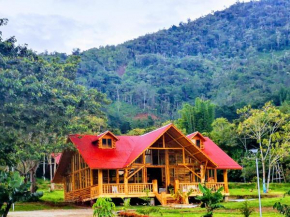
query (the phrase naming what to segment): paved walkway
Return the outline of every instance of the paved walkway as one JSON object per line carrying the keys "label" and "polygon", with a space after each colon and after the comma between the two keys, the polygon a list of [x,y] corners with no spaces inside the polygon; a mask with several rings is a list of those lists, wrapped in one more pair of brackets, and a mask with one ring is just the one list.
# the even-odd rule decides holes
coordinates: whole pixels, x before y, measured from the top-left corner
{"label": "paved walkway", "polygon": [[69,210],[51,210],[33,211],[21,211],[9,212],[8,217],[62,217],[66,216],[73,217],[91,217],[93,216],[93,212],[92,209],[71,209]]}

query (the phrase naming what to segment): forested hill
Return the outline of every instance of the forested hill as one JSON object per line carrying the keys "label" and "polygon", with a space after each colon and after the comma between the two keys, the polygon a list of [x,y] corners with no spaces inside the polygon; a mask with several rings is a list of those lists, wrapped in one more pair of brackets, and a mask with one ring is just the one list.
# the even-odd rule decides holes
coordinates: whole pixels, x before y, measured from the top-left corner
{"label": "forested hill", "polygon": [[277,103],[286,97],[285,91],[290,85],[290,0],[262,0],[245,3],[237,3],[229,8],[222,11],[218,11],[193,21],[189,21],[155,33],[146,35],[117,46],[109,46],[93,49],[80,53],[76,49],[75,54],[79,54],[82,60],[78,70],[78,82],[92,88],[96,88],[105,93],[114,102],[108,112],[111,120],[122,121],[127,114],[134,115],[138,113],[150,113],[164,119],[175,118],[178,110],[184,102],[193,103],[196,97],[203,97],[211,100],[218,105],[218,114],[231,118],[235,109],[249,103],[259,105],[270,99]]}

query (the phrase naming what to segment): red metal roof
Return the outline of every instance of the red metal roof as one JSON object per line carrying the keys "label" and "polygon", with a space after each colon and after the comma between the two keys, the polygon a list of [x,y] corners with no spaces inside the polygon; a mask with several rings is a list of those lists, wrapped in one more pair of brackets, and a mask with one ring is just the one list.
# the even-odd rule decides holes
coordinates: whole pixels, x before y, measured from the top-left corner
{"label": "red metal roof", "polygon": [[56,164],[60,164],[59,163],[62,153],[52,153],[51,155],[55,160]]}
{"label": "red metal roof", "polygon": [[168,130],[173,124],[170,124],[165,126],[141,136],[117,136],[118,140],[116,143],[116,148],[108,149],[104,149],[100,148],[96,145],[93,145],[92,142],[96,141],[101,136],[87,135],[70,135],[69,138],[79,151],[81,155],[90,168],[94,169],[98,168],[103,169],[114,169],[123,168],[130,164],[150,146],[154,142]]}
{"label": "red metal roof", "polygon": [[[171,123],[167,125],[150,132],[140,136],[116,136],[117,139],[115,148],[109,149],[99,148],[95,141],[101,138],[105,133],[98,135],[71,135],[68,137],[78,150],[83,158],[90,168],[95,169],[117,169],[124,168],[127,166],[140,156],[143,152],[163,135],[167,130],[173,126]],[[207,157],[217,165],[219,169],[243,169],[238,164],[216,145],[213,141],[206,137],[202,137],[205,139],[204,144],[204,148],[202,151]],[[192,133],[186,137],[188,138],[192,138]],[[193,134],[195,135],[198,133]]]}
{"label": "red metal roof", "polygon": [[[204,148],[202,151],[218,165],[217,169],[241,169],[243,168],[230,157],[217,145],[209,138],[207,137],[202,137],[205,139],[203,143],[204,144]],[[193,133],[186,136],[190,139],[194,137],[197,133],[196,131],[195,133]]]}

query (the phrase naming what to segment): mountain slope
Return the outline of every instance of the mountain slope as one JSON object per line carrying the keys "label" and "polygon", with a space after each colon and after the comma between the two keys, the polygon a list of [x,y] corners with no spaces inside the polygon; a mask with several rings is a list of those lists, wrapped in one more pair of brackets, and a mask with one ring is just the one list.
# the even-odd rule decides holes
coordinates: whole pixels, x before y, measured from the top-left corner
{"label": "mountain slope", "polygon": [[[124,103],[138,108],[140,112],[150,112],[164,119],[175,118],[178,110],[184,102],[193,103],[196,97],[209,98],[220,107],[219,115],[231,117],[235,109],[247,103],[258,105],[272,99],[277,101],[279,97],[279,91],[290,86],[290,15],[290,0],[262,0],[245,3],[238,3],[225,10],[216,12],[187,23],[182,23],[178,26],[173,26],[169,29],[146,35],[117,46],[109,46],[91,49],[80,54],[82,59],[78,72],[78,82],[92,88],[96,88],[105,93],[115,102],[112,117],[120,114],[127,115],[131,112],[122,111]],[[226,112],[229,107],[231,112]]]}

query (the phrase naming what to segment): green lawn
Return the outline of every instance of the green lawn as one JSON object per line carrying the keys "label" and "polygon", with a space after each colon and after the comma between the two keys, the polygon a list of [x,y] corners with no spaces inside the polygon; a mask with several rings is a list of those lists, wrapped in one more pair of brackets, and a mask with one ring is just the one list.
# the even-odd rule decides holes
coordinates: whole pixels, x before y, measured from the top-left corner
{"label": "green lawn", "polygon": [[[258,192],[256,188],[256,184],[254,183],[230,183],[229,185],[230,195],[233,196],[241,197],[248,196],[258,196]],[[290,183],[272,183],[270,185],[269,192],[265,194],[264,194],[261,189],[261,195],[262,197],[267,196],[265,197],[272,196],[282,196],[286,191],[290,189]]]}
{"label": "green lawn", "polygon": [[[17,203],[15,207],[16,211],[42,210],[57,209],[74,209],[79,207],[72,204],[64,203],[63,200],[63,190],[56,190],[52,192],[49,192],[49,182],[45,182],[40,179],[38,184],[39,190],[44,192],[44,195],[39,202],[34,203]],[[261,194],[265,197],[262,198],[263,216],[266,217],[277,217],[282,216],[272,209],[273,204],[279,201],[285,204],[290,204],[290,196],[283,198],[282,196],[286,191],[290,189],[290,183],[282,184],[271,184],[270,187],[271,191],[267,194]],[[255,184],[247,183],[230,183],[229,187],[231,196],[240,197],[247,197],[252,198],[257,196],[257,190],[251,190],[255,188]],[[168,217],[185,217],[189,216],[194,217],[200,217],[204,213],[204,209],[200,208],[184,209],[176,209],[168,207],[162,207],[163,216]],[[227,208],[223,209],[217,210],[214,216],[219,217],[237,217],[242,216],[239,211],[242,206],[242,202],[225,202],[221,203]],[[255,209],[255,212],[250,216],[259,216],[258,209],[259,206],[258,199],[251,201],[249,201],[249,205]],[[133,206],[132,209],[138,209],[142,208],[142,206]],[[56,186],[56,189],[58,189],[62,186]],[[271,198],[267,198],[270,194]],[[121,207],[117,207],[117,209],[121,209]],[[159,216],[157,215],[151,215],[154,216]]]}

